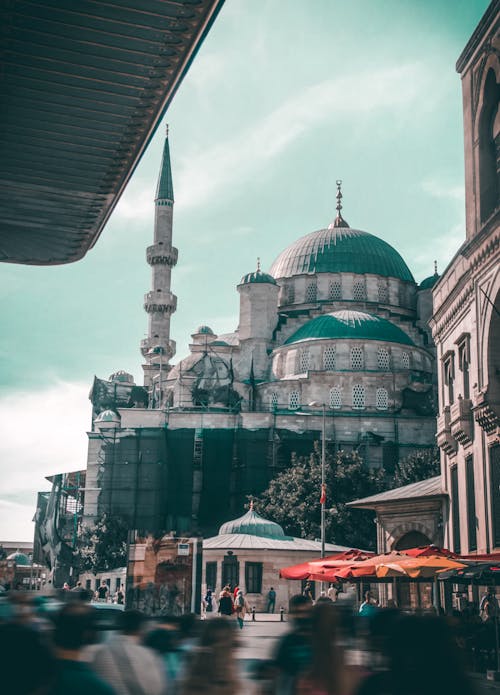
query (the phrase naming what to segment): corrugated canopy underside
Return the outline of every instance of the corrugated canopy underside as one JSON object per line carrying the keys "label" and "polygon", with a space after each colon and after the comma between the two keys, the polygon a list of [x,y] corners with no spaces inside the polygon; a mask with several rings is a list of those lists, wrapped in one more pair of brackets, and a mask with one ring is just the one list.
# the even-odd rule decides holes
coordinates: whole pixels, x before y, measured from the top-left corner
{"label": "corrugated canopy underside", "polygon": [[70,3],[65,0],[26,1],[22,0],[5,0],[1,10],[0,134],[0,261],[45,265],[72,262],[83,257],[96,241],[224,0],[80,0]]}

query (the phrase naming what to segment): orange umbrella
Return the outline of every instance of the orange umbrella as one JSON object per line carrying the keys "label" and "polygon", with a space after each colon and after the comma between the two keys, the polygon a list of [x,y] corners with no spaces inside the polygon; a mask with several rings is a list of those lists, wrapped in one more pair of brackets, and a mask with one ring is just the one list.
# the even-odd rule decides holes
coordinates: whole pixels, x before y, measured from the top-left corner
{"label": "orange umbrella", "polygon": [[461,569],[467,566],[463,563],[441,556],[422,556],[420,557],[407,557],[394,561],[384,562],[376,566],[376,576],[380,578],[405,575],[411,578],[426,577],[433,577],[438,573],[450,569]]}

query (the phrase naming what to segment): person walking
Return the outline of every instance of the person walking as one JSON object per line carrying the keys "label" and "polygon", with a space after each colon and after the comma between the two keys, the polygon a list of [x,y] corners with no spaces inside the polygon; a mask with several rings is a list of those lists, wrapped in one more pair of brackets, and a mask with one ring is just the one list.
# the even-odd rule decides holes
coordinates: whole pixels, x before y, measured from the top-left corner
{"label": "person walking", "polygon": [[234,611],[233,598],[229,586],[226,586],[221,592],[219,598],[219,606],[218,611],[221,616],[232,616]]}
{"label": "person walking", "polygon": [[372,598],[370,591],[366,591],[364,597],[365,595],[365,600],[361,604],[359,608],[359,616],[370,616],[374,614],[377,610],[378,606],[377,602]]}
{"label": "person walking", "polygon": [[[211,620],[206,621],[203,625],[198,647],[193,651],[180,686],[180,695],[197,695],[201,693],[207,695],[237,695],[241,690],[238,678],[234,654],[235,644],[235,634],[233,626],[224,619],[215,617]],[[232,595],[228,589],[230,599]]]}
{"label": "person walking", "polygon": [[[55,627],[53,639],[58,665],[56,678],[53,688],[49,691],[51,695],[66,695],[70,693],[74,695],[116,695],[114,690],[89,667],[84,657],[86,647],[94,641],[95,636],[94,613],[95,609],[81,602],[73,602],[63,607],[55,619]],[[27,665],[32,666],[28,661]]]}
{"label": "person walking", "polygon": [[286,695],[292,695],[295,691],[295,685],[298,677],[310,667],[312,661],[311,628],[311,620],[312,602],[304,594],[291,597],[289,604],[289,619],[288,623],[289,631],[280,637],[277,641],[273,657],[274,679],[274,692]]}
{"label": "person walking", "polygon": [[105,580],[102,580],[101,584],[96,591],[95,596],[95,597],[98,601],[102,603],[107,602],[108,597],[109,593],[109,588]]}
{"label": "person walking", "polygon": [[90,650],[88,656],[90,666],[96,674],[111,686],[117,695],[165,695],[167,688],[167,680],[163,663],[154,651],[140,643],[145,617],[139,610],[125,610],[117,616],[121,634],[114,635],[109,641]]}
{"label": "person walking", "polygon": [[267,596],[268,600],[267,609],[267,613],[274,613],[275,609],[276,599],[276,592],[272,586],[269,591]]}
{"label": "person walking", "polygon": [[303,592],[303,596],[305,597],[313,603],[314,601],[312,591],[312,586],[310,582],[311,581],[307,581],[304,587]]}
{"label": "person walking", "polygon": [[212,589],[208,588],[204,599],[205,605],[205,612],[208,613],[212,613],[213,611],[214,605],[214,598],[213,594]]}
{"label": "person walking", "polygon": [[234,607],[238,624],[241,630],[243,629],[244,619],[248,606],[241,589],[238,589],[234,603]]}

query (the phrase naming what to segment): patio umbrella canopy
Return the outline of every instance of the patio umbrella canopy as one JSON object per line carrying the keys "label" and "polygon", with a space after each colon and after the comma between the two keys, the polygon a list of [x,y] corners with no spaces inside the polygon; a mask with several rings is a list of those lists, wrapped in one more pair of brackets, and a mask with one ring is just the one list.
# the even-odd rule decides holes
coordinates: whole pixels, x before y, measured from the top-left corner
{"label": "patio umbrella canopy", "polygon": [[335,554],[318,560],[310,561],[287,567],[280,570],[280,577],[286,579],[299,580],[314,579],[313,575],[320,574],[326,568],[330,568],[352,563],[354,559],[360,557],[364,559],[373,554],[368,551],[363,551],[356,549],[353,549]]}
{"label": "patio umbrella canopy", "polygon": [[376,576],[380,578],[386,577],[403,576],[407,576],[411,578],[426,577],[432,578],[437,574],[446,570],[459,569],[466,567],[465,563],[458,562],[454,560],[441,556],[429,556],[423,555],[419,557],[407,557],[395,562],[384,562],[376,567]]}
{"label": "patio umbrella canopy", "polygon": [[409,578],[431,578],[442,572],[450,570],[460,570],[466,567],[465,563],[455,560],[456,555],[447,549],[442,549],[432,545],[400,551],[395,551],[377,555],[355,549],[317,560],[285,568],[280,571],[281,578],[334,582],[344,580],[349,580],[366,577],[379,578],[405,576]]}
{"label": "patio umbrella canopy", "polygon": [[500,563],[482,562],[466,564],[464,568],[452,569],[448,571],[440,573],[438,578],[443,581],[448,580],[452,581],[456,583],[493,585],[500,586]]}

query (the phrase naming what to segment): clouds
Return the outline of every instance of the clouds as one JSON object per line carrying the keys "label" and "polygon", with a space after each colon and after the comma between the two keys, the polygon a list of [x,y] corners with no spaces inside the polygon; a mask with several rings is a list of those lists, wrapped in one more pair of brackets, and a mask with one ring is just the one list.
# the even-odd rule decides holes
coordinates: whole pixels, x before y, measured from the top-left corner
{"label": "clouds", "polygon": [[401,66],[375,69],[354,75],[343,75],[308,86],[284,100],[282,104],[254,123],[245,125],[236,135],[189,156],[181,161],[176,177],[177,183],[177,201],[184,209],[205,204],[224,191],[227,196],[228,186],[236,187],[243,185],[252,175],[268,166],[306,133],[325,124],[331,126],[355,115],[358,122],[364,119],[379,120],[383,111],[392,114],[403,112],[415,113],[427,74],[422,64],[413,63]]}
{"label": "clouds", "polygon": [[59,472],[86,468],[87,444],[86,432],[89,428],[91,411],[88,396],[89,387],[85,384],[61,382],[36,392],[12,392],[4,394],[0,399],[0,421],[2,425],[2,436],[0,440],[0,458],[3,474],[0,478],[0,538],[13,539],[32,538],[32,533],[26,537],[29,522],[35,511],[36,491],[50,488],[45,476]]}

